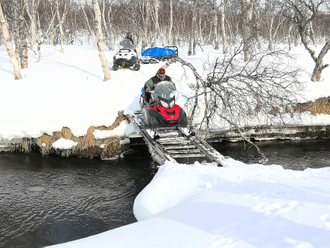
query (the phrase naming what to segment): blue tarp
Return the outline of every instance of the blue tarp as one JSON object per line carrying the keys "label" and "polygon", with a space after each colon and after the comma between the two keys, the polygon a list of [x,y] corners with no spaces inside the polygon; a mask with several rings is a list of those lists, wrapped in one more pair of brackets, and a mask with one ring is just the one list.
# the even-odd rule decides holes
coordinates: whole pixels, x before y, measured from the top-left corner
{"label": "blue tarp", "polygon": [[161,57],[173,55],[175,56],[175,50],[168,48],[154,47],[152,48],[148,48],[140,54],[142,55],[140,56],[157,57]]}

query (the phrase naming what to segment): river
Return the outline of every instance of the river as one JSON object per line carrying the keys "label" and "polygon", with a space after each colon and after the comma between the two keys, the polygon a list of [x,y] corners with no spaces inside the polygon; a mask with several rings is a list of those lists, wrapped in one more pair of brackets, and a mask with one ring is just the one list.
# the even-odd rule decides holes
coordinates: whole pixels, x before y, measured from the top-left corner
{"label": "river", "polygon": [[[134,200],[138,193],[151,181],[156,172],[146,146],[134,146],[135,153],[119,161],[103,161],[99,159],[65,158],[54,156],[43,157],[38,153],[0,153],[0,213],[1,217],[0,232],[0,247],[9,248],[19,247],[34,248],[65,242],[89,236],[135,222],[137,222],[132,212]],[[282,165],[285,169],[302,170],[308,167],[318,168],[330,165],[330,141],[326,140],[310,141],[266,141],[257,143],[261,150],[269,160],[265,165],[274,164]],[[258,163],[261,158],[256,149],[247,145],[245,150],[242,142],[234,143],[224,142],[222,143],[212,144],[220,153],[246,163]]]}
{"label": "river", "polygon": [[151,180],[155,172],[150,166],[151,161],[146,149],[133,157],[120,161],[104,161],[97,159],[64,158],[56,156],[43,157],[38,153],[23,154],[17,153],[0,153],[0,214],[1,218],[0,231],[0,247],[28,247],[35,248],[60,243],[85,237],[135,222],[137,222],[132,212],[133,203],[136,196]]}

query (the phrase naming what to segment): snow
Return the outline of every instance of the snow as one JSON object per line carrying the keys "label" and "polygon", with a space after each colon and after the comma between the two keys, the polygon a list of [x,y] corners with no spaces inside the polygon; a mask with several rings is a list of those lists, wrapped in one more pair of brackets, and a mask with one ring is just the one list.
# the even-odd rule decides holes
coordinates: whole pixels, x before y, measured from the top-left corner
{"label": "snow", "polygon": [[52,147],[56,149],[62,149],[66,150],[67,149],[71,149],[77,145],[78,143],[71,140],[66,139],[62,138],[59,139],[52,144]]}
{"label": "snow", "polygon": [[[227,157],[224,167],[197,164],[191,165],[177,164],[168,162],[159,169],[153,179],[136,197],[133,210],[138,222],[86,238],[53,246],[58,248],[91,247],[254,247],[284,247],[311,248],[330,247],[330,168],[310,169],[303,171],[284,170],[280,165],[245,164]],[[60,53],[60,47],[41,46],[42,57],[40,63],[36,63],[37,57],[33,52],[29,51],[29,68],[21,71],[23,80],[14,80],[13,70],[4,46],[0,46],[0,86],[1,90],[0,107],[0,142],[5,142],[15,138],[31,137],[36,138],[45,133],[51,134],[67,126],[76,137],[85,135],[90,126],[111,126],[121,109],[127,114],[140,109],[138,101],[141,88],[144,84],[163,64],[142,65],[139,72],[127,70],[111,71],[112,80],[104,82],[100,61],[96,46],[65,46],[65,54]],[[330,96],[330,71],[327,67],[320,82],[311,82],[309,79],[313,69],[313,61],[301,46],[291,51],[298,54],[297,62],[304,69],[301,76],[305,81],[304,100],[314,100],[320,97]],[[186,96],[193,94],[187,85],[194,83],[194,77],[188,69],[184,70],[179,64],[173,64],[167,70],[167,74],[171,76],[181,95],[177,104],[184,106]],[[186,50],[179,49],[180,57],[194,65],[199,73],[204,76],[203,69],[204,61],[221,55],[221,51],[215,51],[210,47],[204,47],[205,52],[197,51],[199,55],[188,57]],[[123,137],[122,143],[128,143],[127,136],[137,130],[130,124],[123,122],[119,127],[111,131],[94,131],[94,138]],[[306,114],[303,120],[309,124],[330,125],[330,118],[326,115],[310,116]],[[71,149],[76,143],[71,140],[60,139],[52,145],[60,149]],[[112,65],[113,51],[106,51],[109,65]],[[323,61],[330,64],[330,57],[328,53]]]}
{"label": "snow", "polygon": [[93,134],[94,134],[95,139],[105,139],[111,137],[115,137],[117,138],[125,136],[129,136],[129,135],[134,133],[135,132],[135,128],[133,123],[129,123],[126,121],[122,121],[119,126],[113,130],[95,130]]}

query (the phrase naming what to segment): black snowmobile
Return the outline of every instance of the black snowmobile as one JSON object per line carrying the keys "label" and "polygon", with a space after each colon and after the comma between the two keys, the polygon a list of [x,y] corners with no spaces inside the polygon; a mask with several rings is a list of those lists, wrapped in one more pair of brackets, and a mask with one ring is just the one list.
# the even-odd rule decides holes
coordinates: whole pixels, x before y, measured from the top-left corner
{"label": "black snowmobile", "polygon": [[151,94],[153,103],[148,106],[145,111],[145,123],[149,126],[154,128],[163,127],[187,127],[187,117],[185,112],[179,105],[175,104],[175,100],[177,99],[178,95],[175,85],[171,82],[167,81],[164,81],[157,84],[154,90]]}
{"label": "black snowmobile", "polygon": [[120,68],[129,68],[137,71],[141,68],[140,67],[138,56],[135,45],[127,38],[126,38],[120,42],[118,46],[120,48],[113,58],[113,65],[112,69],[115,71],[119,69]]}

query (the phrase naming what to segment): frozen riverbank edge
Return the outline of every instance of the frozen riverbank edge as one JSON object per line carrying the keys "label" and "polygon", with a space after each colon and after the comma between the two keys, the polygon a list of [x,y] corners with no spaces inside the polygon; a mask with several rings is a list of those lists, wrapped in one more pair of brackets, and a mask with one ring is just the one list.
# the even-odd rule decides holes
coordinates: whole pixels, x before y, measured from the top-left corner
{"label": "frozen riverbank edge", "polygon": [[[330,139],[330,125],[326,125],[304,126],[299,126],[267,127],[264,126],[252,127],[245,127],[239,131],[235,129],[220,131],[197,131],[197,135],[198,135],[210,143],[218,143],[223,141],[236,142],[244,140],[241,134],[242,133],[245,138],[253,141],[276,140],[315,140]],[[43,154],[43,148],[38,141],[41,138],[16,138],[9,140],[0,139],[0,152],[19,152],[28,153],[33,150],[38,151],[44,155],[51,154],[56,154],[64,157],[73,156],[93,158],[94,157],[98,157],[105,160],[117,159],[127,151],[130,143],[139,143],[143,146],[143,142],[139,133],[135,133],[127,138],[119,138],[114,139],[110,142],[106,142],[105,140],[100,140],[99,144],[104,143],[112,144],[108,146],[104,146],[93,143],[83,149],[73,152],[72,149],[67,148],[63,149],[59,148],[53,148],[46,153],[48,154]]]}

